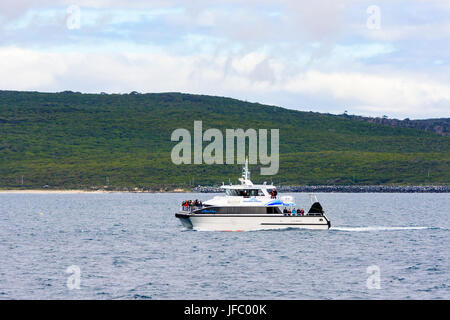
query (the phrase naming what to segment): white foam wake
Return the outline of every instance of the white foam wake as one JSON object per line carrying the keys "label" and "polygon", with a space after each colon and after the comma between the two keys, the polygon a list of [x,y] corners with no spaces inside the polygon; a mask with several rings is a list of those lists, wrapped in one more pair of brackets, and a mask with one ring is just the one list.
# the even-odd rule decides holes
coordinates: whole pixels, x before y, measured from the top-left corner
{"label": "white foam wake", "polygon": [[331,227],[330,231],[331,230],[345,231],[354,232],[358,232],[379,231],[386,231],[405,230],[417,230],[430,229],[433,227],[417,226],[406,227],[398,226],[391,227],[387,226],[370,226],[366,227]]}

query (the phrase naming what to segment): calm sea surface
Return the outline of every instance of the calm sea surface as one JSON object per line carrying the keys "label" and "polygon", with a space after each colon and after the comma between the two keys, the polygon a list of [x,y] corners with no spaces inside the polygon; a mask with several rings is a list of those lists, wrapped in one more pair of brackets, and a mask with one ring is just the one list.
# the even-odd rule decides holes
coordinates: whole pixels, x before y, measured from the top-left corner
{"label": "calm sea surface", "polygon": [[[450,299],[450,194],[317,194],[332,224],[332,228],[327,231],[296,230],[239,232],[201,232],[185,230],[174,216],[180,202],[186,198],[207,200],[215,194],[150,194],[113,193],[109,194],[0,194],[0,299]],[[293,194],[298,205],[306,209],[309,199],[307,194]],[[71,265],[73,271],[79,269],[80,288],[70,290],[71,285],[76,285],[76,271],[66,272]],[[377,278],[379,269],[380,289],[372,288]]]}

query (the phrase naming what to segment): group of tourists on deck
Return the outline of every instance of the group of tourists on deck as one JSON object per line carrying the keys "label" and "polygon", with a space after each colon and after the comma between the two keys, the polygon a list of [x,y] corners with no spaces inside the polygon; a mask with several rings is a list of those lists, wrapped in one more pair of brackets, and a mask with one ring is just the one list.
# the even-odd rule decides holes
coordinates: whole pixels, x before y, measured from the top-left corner
{"label": "group of tourists on deck", "polygon": [[189,210],[193,208],[191,207],[197,207],[201,208],[203,205],[201,201],[197,199],[193,200],[188,200],[182,201],[182,206],[183,210]]}
{"label": "group of tourists on deck", "polygon": [[304,208],[296,210],[294,207],[292,210],[285,207],[283,211],[284,215],[295,216],[303,216],[304,214]]}

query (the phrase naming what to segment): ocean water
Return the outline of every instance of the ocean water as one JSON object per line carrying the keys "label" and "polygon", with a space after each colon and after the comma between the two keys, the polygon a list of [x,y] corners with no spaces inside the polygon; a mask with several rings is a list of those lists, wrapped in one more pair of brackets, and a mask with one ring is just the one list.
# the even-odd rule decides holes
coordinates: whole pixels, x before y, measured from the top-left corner
{"label": "ocean water", "polygon": [[[0,299],[450,299],[450,194],[317,194],[333,227],[327,231],[296,230],[239,232],[202,232],[186,230],[174,216],[180,202],[186,198],[207,200],[215,194],[150,194],[128,193],[86,194],[4,194],[0,195]],[[309,202],[308,194],[292,194],[300,207],[306,207]]]}

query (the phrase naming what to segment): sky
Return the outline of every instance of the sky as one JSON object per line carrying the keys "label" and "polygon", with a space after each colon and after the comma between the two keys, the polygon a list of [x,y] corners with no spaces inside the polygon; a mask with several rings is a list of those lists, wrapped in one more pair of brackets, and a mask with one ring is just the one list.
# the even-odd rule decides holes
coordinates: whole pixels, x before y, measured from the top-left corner
{"label": "sky", "polygon": [[223,96],[299,110],[339,114],[343,113],[404,119],[450,117],[450,0],[307,0],[246,0],[200,0],[196,1],[164,0],[147,1],[139,0],[60,0],[2,0],[0,4],[0,90],[17,90],[55,92],[67,90],[89,93],[178,92]]}

